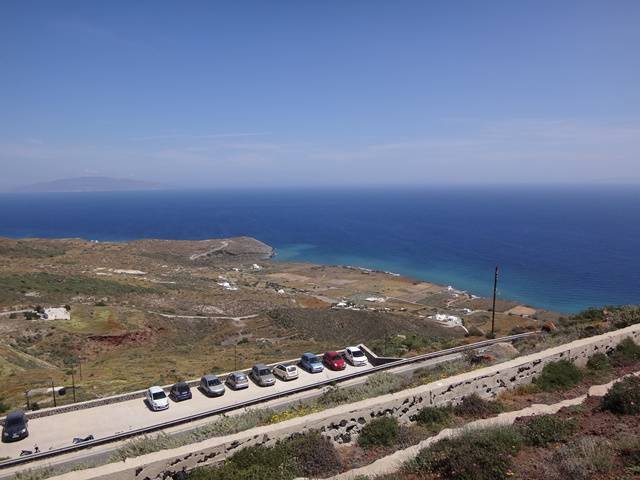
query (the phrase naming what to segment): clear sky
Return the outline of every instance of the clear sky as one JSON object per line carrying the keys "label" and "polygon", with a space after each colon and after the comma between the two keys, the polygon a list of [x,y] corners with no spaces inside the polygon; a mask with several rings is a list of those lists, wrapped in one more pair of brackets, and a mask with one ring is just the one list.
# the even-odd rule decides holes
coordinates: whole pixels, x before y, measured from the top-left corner
{"label": "clear sky", "polygon": [[188,1],[53,1],[3,0],[0,11],[0,188],[64,177],[100,175],[155,181],[174,186],[210,187],[372,184],[591,182],[640,182],[640,0],[432,1]]}

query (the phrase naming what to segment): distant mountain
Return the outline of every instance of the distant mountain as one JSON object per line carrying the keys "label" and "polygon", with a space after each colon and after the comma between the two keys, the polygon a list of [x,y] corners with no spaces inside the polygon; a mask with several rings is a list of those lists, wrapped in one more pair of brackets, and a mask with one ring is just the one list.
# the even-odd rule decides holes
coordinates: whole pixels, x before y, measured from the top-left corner
{"label": "distant mountain", "polygon": [[61,179],[45,182],[36,183],[23,186],[12,190],[15,192],[94,192],[117,191],[152,190],[162,188],[160,184],[149,182],[127,179],[114,178],[101,176],[92,176],[88,177],[81,177]]}

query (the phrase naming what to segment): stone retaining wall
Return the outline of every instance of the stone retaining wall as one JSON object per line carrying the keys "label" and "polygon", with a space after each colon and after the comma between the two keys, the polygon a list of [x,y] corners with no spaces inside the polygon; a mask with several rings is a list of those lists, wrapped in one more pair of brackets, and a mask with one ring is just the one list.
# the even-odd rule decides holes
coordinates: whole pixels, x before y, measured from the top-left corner
{"label": "stone retaining wall", "polygon": [[626,336],[640,342],[640,325],[634,325],[623,329],[597,336],[579,340],[499,364],[458,375],[414,388],[342,406],[272,425],[259,427],[229,436],[213,438],[194,444],[154,453],[88,470],[72,472],[55,478],[62,480],[83,480],[91,478],[122,480],[156,480],[170,478],[174,473],[221,461],[243,447],[258,445],[271,445],[296,433],[318,430],[337,443],[349,442],[355,438],[364,425],[372,419],[384,415],[393,415],[403,422],[409,422],[422,407],[459,403],[464,397],[474,393],[486,398],[494,397],[503,391],[529,382],[541,371],[545,364],[563,359],[583,366],[594,353],[611,351]]}

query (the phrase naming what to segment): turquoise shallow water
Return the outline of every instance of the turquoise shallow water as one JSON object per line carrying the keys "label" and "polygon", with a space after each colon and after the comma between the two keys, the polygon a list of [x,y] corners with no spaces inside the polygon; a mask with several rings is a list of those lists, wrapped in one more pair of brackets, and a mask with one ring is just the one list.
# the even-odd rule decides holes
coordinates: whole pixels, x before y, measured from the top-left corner
{"label": "turquoise shallow water", "polygon": [[640,187],[494,188],[435,188],[344,190],[186,191],[55,194],[0,194],[0,236],[79,237],[102,240],[123,240],[141,238],[197,239],[241,235],[254,236],[276,247],[279,259],[360,266],[395,272],[460,288],[479,295],[490,295],[495,264],[500,265],[499,296],[566,313],[597,305],[640,303]]}

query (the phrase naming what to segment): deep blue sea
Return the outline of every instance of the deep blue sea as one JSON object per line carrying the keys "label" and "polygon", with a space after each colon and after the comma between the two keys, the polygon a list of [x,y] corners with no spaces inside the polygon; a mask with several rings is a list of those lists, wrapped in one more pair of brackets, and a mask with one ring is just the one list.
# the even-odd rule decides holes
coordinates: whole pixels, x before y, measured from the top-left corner
{"label": "deep blue sea", "polygon": [[116,241],[141,238],[200,239],[245,235],[255,237],[277,248],[278,259],[354,265],[391,271],[463,289],[478,295],[490,295],[495,264],[500,266],[499,297],[564,312],[573,312],[591,306],[640,302],[640,187],[425,187],[405,189],[353,189],[241,191],[172,191],[47,194],[0,194],[0,237],[74,237]]}

